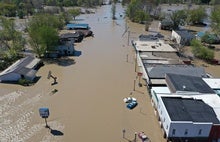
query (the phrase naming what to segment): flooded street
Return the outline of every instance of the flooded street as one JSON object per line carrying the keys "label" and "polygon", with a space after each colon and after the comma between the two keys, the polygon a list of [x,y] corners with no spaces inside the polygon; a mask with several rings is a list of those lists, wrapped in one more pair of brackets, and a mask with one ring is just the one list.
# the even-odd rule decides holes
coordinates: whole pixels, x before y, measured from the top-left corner
{"label": "flooded street", "polygon": [[[47,64],[40,69],[38,73],[40,79],[34,86],[28,87],[23,87],[16,85],[0,84],[2,94],[0,97],[1,113],[0,134],[0,142],[4,137],[4,141],[51,142],[72,142],[76,141],[85,142],[89,141],[94,142],[126,142],[135,141],[135,132],[139,132],[143,131],[148,135],[152,142],[164,142],[162,132],[153,110],[148,93],[145,86],[140,87],[136,84],[134,89],[134,80],[139,81],[136,77],[134,58],[136,54],[130,44],[130,40],[137,38],[137,36],[144,32],[144,27],[137,24],[128,24],[130,33],[129,38],[127,33],[124,33],[126,28],[126,22],[124,18],[124,10],[121,6],[121,4],[117,4],[116,9],[116,14],[117,20],[113,21],[111,17],[111,5],[106,5],[101,7],[96,10],[96,14],[87,14],[77,17],[78,23],[88,23],[94,33],[94,37],[85,38],[81,43],[76,43],[76,56],[68,58],[69,63],[64,62],[60,64]],[[50,115],[47,121],[51,129],[45,128],[45,124],[44,119],[40,118],[38,110],[41,106],[50,108]],[[138,106],[132,110],[127,109],[125,104],[122,98],[132,96],[138,99]],[[47,79],[47,75],[49,70],[57,77],[58,84],[52,86],[53,79]],[[54,89],[59,91],[54,94],[50,92]],[[141,141],[137,137],[136,141]]]}

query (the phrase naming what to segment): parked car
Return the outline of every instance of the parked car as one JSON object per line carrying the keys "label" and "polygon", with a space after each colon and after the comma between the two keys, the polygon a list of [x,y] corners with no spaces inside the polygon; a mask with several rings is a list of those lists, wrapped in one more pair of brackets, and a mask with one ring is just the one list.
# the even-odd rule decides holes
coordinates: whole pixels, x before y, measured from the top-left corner
{"label": "parked car", "polygon": [[131,102],[127,104],[127,108],[130,109],[136,108],[135,107],[139,104],[135,101],[131,101]]}

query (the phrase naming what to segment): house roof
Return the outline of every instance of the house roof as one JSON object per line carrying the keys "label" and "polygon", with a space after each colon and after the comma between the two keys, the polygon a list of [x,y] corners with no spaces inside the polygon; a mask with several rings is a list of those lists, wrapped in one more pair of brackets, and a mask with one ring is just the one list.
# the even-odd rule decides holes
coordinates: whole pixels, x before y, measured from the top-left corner
{"label": "house roof", "polygon": [[26,57],[21,59],[17,61],[9,67],[2,72],[1,71],[0,75],[2,75],[12,72],[28,76],[36,75],[34,74],[37,72],[33,71],[32,71],[36,64],[38,64],[40,61],[40,59],[36,58],[33,56],[28,56]]}
{"label": "house roof", "polygon": [[158,94],[158,93],[163,94],[167,94],[171,93],[168,87],[152,87],[151,90]]}
{"label": "house roof", "polygon": [[203,81],[202,77],[192,76],[190,74],[188,75],[184,75],[169,73],[167,73],[165,77],[169,79],[168,87],[170,85],[175,88],[175,90],[176,92],[181,91],[194,92],[205,93],[214,94],[215,92]]}
{"label": "house roof", "polygon": [[167,18],[166,18],[162,20],[161,23],[162,26],[173,26],[173,21],[171,19]]}
{"label": "house roof", "polygon": [[200,37],[200,38],[205,35],[205,34],[206,33],[201,31],[197,33],[196,36]]}
{"label": "house roof", "polygon": [[66,25],[67,29],[89,29],[89,24],[82,24],[84,23],[80,24],[71,24],[73,23],[69,24]]}
{"label": "house roof", "polygon": [[84,36],[79,33],[81,32],[75,32],[73,33],[65,33],[60,35],[60,38],[63,39],[76,38],[81,37],[79,36]]}
{"label": "house roof", "polygon": [[218,124],[220,123],[212,107],[205,103],[201,100],[191,98],[173,97],[165,97],[161,96],[161,98],[166,108],[171,120],[174,121],[182,121],[201,122],[209,122],[211,123]]}
{"label": "house roof", "polygon": [[191,97],[198,99],[201,99],[207,104],[212,107],[216,114],[218,119],[220,120],[220,97],[216,94],[207,94],[203,95],[195,95]]}
{"label": "house roof", "polygon": [[213,89],[220,89],[220,78],[201,78]]}
{"label": "house roof", "polygon": [[138,41],[133,41],[133,44],[137,51],[155,52],[177,52],[173,47],[168,44],[165,44],[163,40],[158,40],[144,41],[136,40]]}
{"label": "house roof", "polygon": [[153,64],[183,64],[182,60],[180,60],[180,58],[177,54],[176,52],[147,52],[141,51],[143,52],[138,52],[138,54],[140,57],[142,61],[142,63]]}
{"label": "house roof", "polygon": [[146,58],[142,59],[143,64],[165,64],[163,65],[168,64],[180,64],[182,63],[178,60],[172,59],[162,59],[164,58],[155,59],[157,58],[153,59],[155,58],[145,59]]}
{"label": "house roof", "polygon": [[186,75],[189,75],[201,77],[207,77],[207,76],[205,72],[204,68],[200,67],[195,67],[187,65],[181,64],[173,65],[169,65],[153,64],[144,64],[145,69],[147,73],[150,78],[156,78],[161,79],[165,78],[165,74],[170,73]]}
{"label": "house roof", "polygon": [[192,39],[194,36],[192,33],[186,30],[175,30],[175,32],[183,38],[188,39]]}
{"label": "house roof", "polygon": [[152,33],[150,34],[144,35],[142,34],[139,36],[139,40],[142,41],[148,41],[162,39],[165,37],[161,34],[159,33]]}

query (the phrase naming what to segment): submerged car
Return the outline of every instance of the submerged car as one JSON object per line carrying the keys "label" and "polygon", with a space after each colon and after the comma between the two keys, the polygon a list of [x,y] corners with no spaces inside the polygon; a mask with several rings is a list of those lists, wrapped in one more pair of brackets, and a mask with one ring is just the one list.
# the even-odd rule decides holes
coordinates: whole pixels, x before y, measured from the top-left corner
{"label": "submerged car", "polygon": [[127,108],[130,109],[136,108],[135,107],[139,104],[135,101],[131,101],[131,102],[127,104]]}
{"label": "submerged car", "polygon": [[143,142],[150,142],[149,138],[148,138],[144,132],[140,132],[139,134],[138,132],[138,136],[142,141]]}
{"label": "submerged car", "polygon": [[126,103],[129,103],[133,101],[137,101],[137,99],[133,97],[127,97],[122,100]]}

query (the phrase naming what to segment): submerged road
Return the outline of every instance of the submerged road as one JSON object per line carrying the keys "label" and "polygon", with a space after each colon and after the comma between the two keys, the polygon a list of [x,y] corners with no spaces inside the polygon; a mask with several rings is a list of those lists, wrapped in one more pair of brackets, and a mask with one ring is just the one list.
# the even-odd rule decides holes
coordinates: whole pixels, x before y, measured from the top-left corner
{"label": "submerged road", "polygon": [[[124,33],[126,28],[125,13],[124,9],[121,4],[117,4],[116,9],[116,14],[117,20],[113,21],[111,17],[111,5],[103,6],[97,9],[95,14],[83,15],[77,17],[78,23],[88,23],[94,33],[94,37],[84,39],[82,43],[76,44],[76,48],[78,56],[74,58],[76,63],[73,65],[65,67],[59,70],[63,77],[58,85],[59,95],[51,104],[59,113],[56,112],[57,117],[59,117],[65,126],[64,133],[64,141],[99,142],[103,141],[108,142],[130,141],[135,139],[135,132],[145,131],[152,140],[163,141],[161,130],[155,116],[145,87],[139,89],[136,85],[138,91],[132,92],[133,88],[133,83],[136,78],[134,59],[135,53],[130,45],[129,47],[128,45],[133,36],[137,36],[136,32],[142,32],[143,27],[136,25],[131,25],[130,30],[134,30],[128,40],[128,33]],[[139,104],[134,110],[128,110],[125,103],[123,102],[123,98],[131,95],[137,98]],[[125,130],[124,135],[124,139],[123,136],[123,130]]]}

